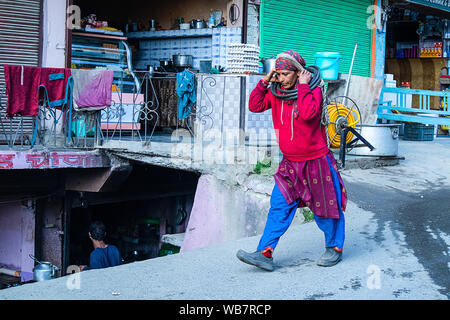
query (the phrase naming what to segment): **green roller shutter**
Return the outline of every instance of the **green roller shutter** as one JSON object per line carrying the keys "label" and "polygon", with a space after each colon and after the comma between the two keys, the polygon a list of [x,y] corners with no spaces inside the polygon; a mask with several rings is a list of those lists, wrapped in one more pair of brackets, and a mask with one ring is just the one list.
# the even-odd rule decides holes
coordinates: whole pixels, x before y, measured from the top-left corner
{"label": "green roller shutter", "polygon": [[339,52],[343,57],[340,64],[340,73],[348,73],[350,66],[355,44],[357,43],[358,47],[353,68],[352,74],[370,77],[370,73],[372,38],[372,29],[368,27],[367,23],[373,12],[369,10],[374,0],[269,0],[261,1],[260,24],[260,38],[261,56],[267,58],[286,50],[294,50],[299,52],[304,58],[309,66],[315,63],[314,54],[318,52]]}

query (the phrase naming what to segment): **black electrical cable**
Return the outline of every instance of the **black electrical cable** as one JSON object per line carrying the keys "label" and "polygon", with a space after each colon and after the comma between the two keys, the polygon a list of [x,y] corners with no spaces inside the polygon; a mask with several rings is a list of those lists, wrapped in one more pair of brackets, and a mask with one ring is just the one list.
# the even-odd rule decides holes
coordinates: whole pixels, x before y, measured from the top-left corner
{"label": "black electrical cable", "polygon": [[[297,89],[289,90],[282,89],[282,88],[280,84],[281,83],[275,82],[271,84],[271,89],[270,87],[271,92],[275,97],[285,101],[290,100],[296,100],[297,98],[297,93],[298,93]],[[304,68],[312,74],[313,75],[309,84],[310,88],[311,91],[315,89],[321,83],[322,79],[322,77],[320,73],[320,69],[316,66],[310,66]],[[281,91],[281,94],[277,93]]]}

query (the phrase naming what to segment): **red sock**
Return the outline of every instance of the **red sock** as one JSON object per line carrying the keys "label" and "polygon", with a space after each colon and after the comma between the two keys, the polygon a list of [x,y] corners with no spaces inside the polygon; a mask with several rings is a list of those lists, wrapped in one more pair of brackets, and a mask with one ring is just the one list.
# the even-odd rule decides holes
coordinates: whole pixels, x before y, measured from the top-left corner
{"label": "red sock", "polygon": [[271,258],[272,256],[273,249],[270,247],[267,248],[262,251],[262,253],[263,255],[268,258]]}

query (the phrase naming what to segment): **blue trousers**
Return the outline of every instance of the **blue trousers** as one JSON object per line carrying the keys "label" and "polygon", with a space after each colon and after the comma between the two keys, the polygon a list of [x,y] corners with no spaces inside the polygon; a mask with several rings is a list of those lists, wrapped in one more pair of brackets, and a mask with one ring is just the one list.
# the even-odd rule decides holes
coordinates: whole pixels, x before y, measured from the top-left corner
{"label": "blue trousers", "polygon": [[[270,201],[270,207],[264,231],[257,248],[258,252],[270,247],[273,251],[277,245],[280,237],[288,230],[300,202],[300,198],[290,204],[287,203],[283,195],[275,183]],[[345,222],[344,215],[341,209],[341,190],[339,180],[336,172],[328,159],[328,163],[330,167],[334,187],[338,203],[339,213],[339,219],[324,218],[314,215],[315,222],[325,235],[325,247],[333,247],[342,251],[345,237]]]}

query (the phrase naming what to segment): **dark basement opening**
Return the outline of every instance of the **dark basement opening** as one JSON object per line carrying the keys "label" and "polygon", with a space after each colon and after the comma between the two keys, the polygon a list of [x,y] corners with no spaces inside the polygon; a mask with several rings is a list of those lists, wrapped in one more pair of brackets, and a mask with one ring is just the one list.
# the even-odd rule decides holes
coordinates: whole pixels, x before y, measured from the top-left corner
{"label": "dark basement opening", "polygon": [[101,221],[105,224],[107,231],[106,243],[115,245],[119,250],[124,263],[145,260],[179,252],[180,247],[172,244],[162,242],[163,235],[174,234],[181,236],[186,230],[194,200],[195,192],[199,177],[197,173],[142,164],[134,161],[132,173],[116,191],[103,193],[75,192],[71,193],[72,205],[69,233],[69,265],[88,265],[89,257],[93,247],[88,235],[89,225],[94,221]]}

